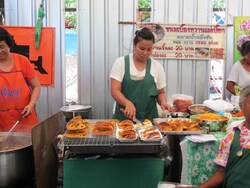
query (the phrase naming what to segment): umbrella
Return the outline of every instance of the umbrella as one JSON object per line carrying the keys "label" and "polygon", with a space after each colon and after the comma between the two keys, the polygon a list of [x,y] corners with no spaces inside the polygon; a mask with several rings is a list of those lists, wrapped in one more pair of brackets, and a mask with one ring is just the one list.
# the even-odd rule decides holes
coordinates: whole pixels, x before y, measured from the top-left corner
{"label": "umbrella", "polygon": [[35,39],[36,49],[38,49],[40,41],[41,33],[42,24],[42,20],[45,14],[44,13],[44,8],[42,4],[40,4],[40,6],[38,10],[38,19],[36,23],[35,34]]}

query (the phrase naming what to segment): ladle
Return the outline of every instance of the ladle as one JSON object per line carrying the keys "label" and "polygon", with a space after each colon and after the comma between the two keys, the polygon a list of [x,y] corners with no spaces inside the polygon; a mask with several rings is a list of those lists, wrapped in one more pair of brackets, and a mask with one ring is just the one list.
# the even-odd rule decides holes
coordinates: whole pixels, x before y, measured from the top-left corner
{"label": "ladle", "polygon": [[6,140],[9,135],[12,131],[19,123],[19,122],[24,118],[25,114],[21,114],[21,116],[19,118],[9,131],[5,136],[4,140]]}

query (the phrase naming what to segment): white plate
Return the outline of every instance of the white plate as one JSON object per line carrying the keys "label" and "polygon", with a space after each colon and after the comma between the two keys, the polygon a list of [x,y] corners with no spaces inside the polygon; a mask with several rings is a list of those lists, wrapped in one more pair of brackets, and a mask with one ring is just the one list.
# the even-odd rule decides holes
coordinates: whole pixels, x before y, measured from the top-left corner
{"label": "white plate", "polygon": [[188,187],[192,188],[192,186],[188,185],[183,185],[178,183],[166,182],[159,182],[157,188],[175,188],[176,186],[183,187]]}
{"label": "white plate", "polygon": [[136,138],[131,139],[121,138],[119,136],[119,131],[122,131],[122,129],[118,129],[117,127],[116,132],[116,139],[117,139],[121,142],[133,142],[138,138],[138,134],[136,132]]}
{"label": "white plate", "polygon": [[135,128],[139,130],[141,129],[150,128],[148,127],[153,127],[153,125],[151,124],[146,125],[142,124],[143,125],[137,125],[139,126],[135,125]]}
{"label": "white plate", "polygon": [[162,136],[161,132],[157,129],[154,129],[160,134],[160,138],[145,139],[142,135],[141,133],[147,129],[140,129],[139,131],[138,129],[139,135],[141,140],[145,142],[156,142],[161,140],[163,136]]}

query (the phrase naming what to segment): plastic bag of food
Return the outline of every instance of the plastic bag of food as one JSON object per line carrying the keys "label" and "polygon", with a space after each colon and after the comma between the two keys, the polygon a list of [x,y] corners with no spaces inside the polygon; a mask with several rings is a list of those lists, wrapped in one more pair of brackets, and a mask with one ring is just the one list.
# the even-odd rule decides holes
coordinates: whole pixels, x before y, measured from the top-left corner
{"label": "plastic bag of food", "polygon": [[173,100],[173,110],[177,112],[184,112],[189,113],[189,111],[188,107],[193,104],[193,97],[188,95],[182,94],[175,94],[172,96]]}

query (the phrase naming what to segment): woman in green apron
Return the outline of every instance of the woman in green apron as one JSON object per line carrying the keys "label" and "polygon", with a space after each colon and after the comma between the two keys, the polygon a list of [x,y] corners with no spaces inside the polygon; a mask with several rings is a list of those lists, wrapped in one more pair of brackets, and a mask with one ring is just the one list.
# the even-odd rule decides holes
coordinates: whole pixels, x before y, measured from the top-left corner
{"label": "woman in green apron", "polygon": [[118,58],[115,62],[113,66],[110,74],[111,82],[111,94],[116,102],[115,112],[113,118],[121,120],[128,119],[149,119],[151,120],[158,117],[157,104],[156,106],[157,101],[163,110],[170,110],[170,105],[167,104],[166,99],[165,87],[166,85],[166,78],[164,70],[161,64],[155,60],[150,57],[152,53],[153,47],[155,40],[153,33],[147,28],[142,29],[137,31],[133,41],[134,47],[134,53]]}
{"label": "woman in green apron", "polygon": [[245,121],[240,123],[236,127],[235,125],[222,140],[218,152],[218,154],[214,161],[218,166],[218,170],[214,173],[211,178],[198,187],[201,188],[221,187],[226,188],[250,188],[249,168],[250,170],[250,85],[244,88],[241,92],[239,101],[240,107],[245,117]]}

